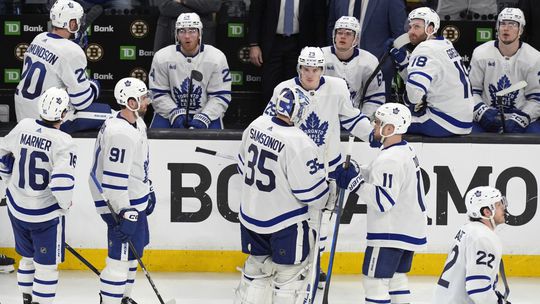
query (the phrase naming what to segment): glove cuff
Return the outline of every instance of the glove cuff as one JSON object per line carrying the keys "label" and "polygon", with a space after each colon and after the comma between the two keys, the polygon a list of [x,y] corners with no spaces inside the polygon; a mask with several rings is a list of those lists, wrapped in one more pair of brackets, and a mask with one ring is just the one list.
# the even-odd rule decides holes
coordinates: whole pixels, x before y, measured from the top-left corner
{"label": "glove cuff", "polygon": [[206,128],[208,128],[211,122],[211,121],[207,114],[201,113],[197,114],[196,113],[193,117],[194,120],[199,120],[205,124],[206,126]]}
{"label": "glove cuff", "polygon": [[129,209],[125,209],[121,210],[119,214],[120,218],[133,222],[137,222],[138,218],[138,211],[134,208],[127,208]]}
{"label": "glove cuff", "polygon": [[172,125],[177,117],[181,115],[185,115],[186,113],[186,109],[182,108],[176,108],[172,110],[171,110],[169,114],[169,121],[171,125]]}
{"label": "glove cuff", "polygon": [[475,122],[479,122],[484,114],[489,108],[487,105],[483,104],[479,106],[478,109],[474,110],[473,115],[474,120]]}

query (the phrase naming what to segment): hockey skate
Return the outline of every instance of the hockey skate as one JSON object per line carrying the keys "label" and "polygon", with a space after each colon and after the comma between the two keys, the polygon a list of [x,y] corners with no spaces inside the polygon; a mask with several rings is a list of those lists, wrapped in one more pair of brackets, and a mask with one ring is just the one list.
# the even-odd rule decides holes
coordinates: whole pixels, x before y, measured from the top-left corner
{"label": "hockey skate", "polygon": [[121,304],[137,304],[137,302],[135,302],[132,298],[128,297],[124,297],[122,300]]}
{"label": "hockey skate", "polygon": [[317,288],[320,290],[324,289],[325,285],[326,285],[326,281],[327,275],[322,269],[320,269],[318,285]]}
{"label": "hockey skate", "polygon": [[15,262],[14,259],[1,254],[0,255],[0,273],[10,273],[14,272],[14,266],[13,266]]}
{"label": "hockey skate", "polygon": [[23,293],[23,304],[32,304],[32,298],[31,294]]}

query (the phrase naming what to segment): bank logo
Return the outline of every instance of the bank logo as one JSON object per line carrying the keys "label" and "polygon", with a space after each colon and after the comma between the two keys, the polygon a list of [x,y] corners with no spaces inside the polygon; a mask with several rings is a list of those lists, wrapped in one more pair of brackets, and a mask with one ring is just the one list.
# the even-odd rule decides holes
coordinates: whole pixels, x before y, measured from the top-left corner
{"label": "bank logo", "polygon": [[136,46],[120,46],[120,60],[136,60]]}
{"label": "bank logo", "polygon": [[4,83],[18,83],[20,80],[20,69],[4,69]]}
{"label": "bank logo", "polygon": [[491,28],[476,28],[476,42],[486,42],[492,40],[493,34],[493,29]]}
{"label": "bank logo", "polygon": [[141,38],[146,37],[149,31],[149,27],[147,23],[145,21],[141,20],[136,20],[132,22],[130,27],[130,31],[133,37],[137,38]]}
{"label": "bank logo", "polygon": [[29,46],[29,44],[27,43],[20,43],[18,44],[17,44],[14,50],[14,55],[17,60],[22,61],[23,61],[25,52]]}
{"label": "bank logo", "polygon": [[250,63],[250,58],[249,54],[250,48],[246,46],[247,47],[242,47],[238,52],[238,56],[239,60],[243,63]]}
{"label": "bank logo", "polygon": [[89,61],[95,62],[100,60],[103,58],[104,54],[104,50],[102,46],[98,44],[94,43],[90,43],[92,44],[89,44],[86,50],[86,55]]}
{"label": "bank logo", "polygon": [[243,38],[244,36],[244,24],[242,23],[228,23],[228,37],[231,38]]}
{"label": "bank logo", "polygon": [[447,39],[453,43],[457,42],[459,40],[460,36],[460,32],[458,28],[456,26],[452,25],[447,25],[449,26],[444,27],[442,31],[443,36]]}
{"label": "bank logo", "polygon": [[230,71],[230,73],[232,80],[232,85],[242,85],[244,84],[243,77],[243,72],[241,71]]}
{"label": "bank logo", "polygon": [[7,36],[17,36],[21,35],[21,28],[20,21],[5,21],[4,24],[4,34]]}
{"label": "bank logo", "polygon": [[140,67],[136,67],[130,72],[130,76],[136,78],[140,79],[141,81],[146,82],[148,78],[148,74],[146,70]]}

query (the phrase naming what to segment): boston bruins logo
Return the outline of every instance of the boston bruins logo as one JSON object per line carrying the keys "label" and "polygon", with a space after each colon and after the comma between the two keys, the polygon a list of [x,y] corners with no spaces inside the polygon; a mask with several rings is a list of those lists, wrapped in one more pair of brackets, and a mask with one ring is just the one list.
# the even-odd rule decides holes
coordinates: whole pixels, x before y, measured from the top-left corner
{"label": "boston bruins logo", "polygon": [[442,31],[443,36],[447,39],[453,43],[457,42],[460,37],[460,32],[458,28],[456,26],[452,25],[447,25],[449,26],[444,27]]}
{"label": "boston bruins logo", "polygon": [[130,31],[133,37],[138,38],[142,38],[146,36],[148,34],[149,30],[148,24],[145,21],[141,20],[136,20],[132,22],[130,27]]}
{"label": "boston bruins logo", "polygon": [[86,50],[86,54],[89,61],[95,62],[100,60],[103,58],[104,54],[104,50],[102,46],[98,44],[94,43],[90,44],[89,44]]}
{"label": "boston bruins logo", "polygon": [[130,72],[130,76],[136,78],[137,78],[145,82],[147,81],[148,76],[147,72],[143,68],[137,67]]}
{"label": "boston bruins logo", "polygon": [[238,56],[239,60],[243,63],[250,63],[250,58],[249,54],[250,48],[246,46],[247,47],[242,47],[238,52]]}
{"label": "boston bruins logo", "polygon": [[14,52],[15,58],[21,61],[23,61],[25,52],[29,46],[29,44],[27,43],[20,43],[15,47]]}

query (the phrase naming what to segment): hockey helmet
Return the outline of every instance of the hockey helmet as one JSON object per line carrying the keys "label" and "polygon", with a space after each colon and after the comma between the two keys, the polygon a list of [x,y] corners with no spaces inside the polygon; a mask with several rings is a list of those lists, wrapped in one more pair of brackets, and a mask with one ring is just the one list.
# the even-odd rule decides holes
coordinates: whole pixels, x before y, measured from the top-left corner
{"label": "hockey helmet", "polygon": [[284,88],[280,93],[277,99],[276,104],[276,113],[284,116],[288,117],[293,124],[297,125],[303,121],[309,111],[310,101],[308,97],[297,86],[292,88]]}
{"label": "hockey helmet", "polygon": [[341,16],[335,23],[333,33],[333,40],[334,45],[335,43],[336,30],[341,29],[348,29],[354,31],[356,39],[352,46],[356,46],[358,43],[358,39],[360,31],[360,25],[359,20],[352,16]]}
{"label": "hockey helmet", "polygon": [[[392,135],[397,134],[405,134],[407,131],[411,123],[411,114],[409,109],[405,106],[401,104],[395,103],[385,103],[378,108],[375,113],[375,118],[381,122],[381,133],[383,127],[388,124],[394,125],[394,132]],[[392,136],[389,135],[385,137]]]}
{"label": "hockey helmet", "polygon": [[136,109],[130,108],[130,110],[135,111],[139,109],[142,97],[148,94],[148,89],[144,82],[136,78],[130,77],[126,77],[117,82],[114,89],[114,96],[118,104],[128,107],[128,100],[132,98],[137,101],[138,105]]}
{"label": "hockey helmet", "polygon": [[[84,15],[84,11],[81,5],[75,1],[67,0],[57,0],[53,5],[50,10],[50,18],[52,25],[56,27],[65,29],[72,33],[76,33],[80,29],[82,17]],[[75,19],[77,23],[77,29],[73,31],[70,28],[70,20]]]}
{"label": "hockey helmet", "polygon": [[501,21],[505,20],[509,20],[514,21],[518,23],[520,28],[520,34],[522,34],[526,23],[523,11],[521,9],[517,8],[504,8],[499,14],[497,20],[497,30],[499,27],[499,25]]}
{"label": "hockey helmet", "polygon": [[[415,9],[409,13],[408,18],[408,22],[410,22],[415,19],[419,19],[424,20],[425,24],[424,32],[425,30],[425,32],[428,36],[433,35],[437,32],[440,26],[440,19],[437,13],[432,9],[428,7],[421,7]],[[431,24],[433,24],[433,33],[429,34],[427,32],[427,27]]]}
{"label": "hockey helmet", "polygon": [[323,70],[323,75],[325,71],[325,60],[324,55],[322,51],[319,47],[304,47],[301,51],[298,60],[297,70],[300,71],[300,67],[302,66],[317,67],[321,67]]}
{"label": "hockey helmet", "polygon": [[66,111],[69,104],[70,99],[68,93],[63,89],[55,87],[51,87],[44,92],[41,96],[39,100],[39,113],[42,119],[49,121],[58,121],[62,119],[62,114]]}
{"label": "hockey helmet", "polygon": [[[486,186],[479,186],[481,187],[476,187],[467,192],[465,199],[465,202],[467,210],[467,215],[472,218],[479,219],[477,218],[489,219],[493,218],[495,214],[495,204],[498,202],[502,202],[505,207],[507,206],[507,202],[505,197],[501,193],[498,189],[492,187]],[[483,216],[481,211],[485,207],[492,211],[492,217],[487,217]]]}
{"label": "hockey helmet", "polygon": [[186,28],[194,28],[198,29],[199,33],[199,42],[201,41],[202,37],[202,33],[203,25],[198,14],[194,13],[183,13],[178,16],[178,17],[175,24],[176,32],[176,34],[178,34],[178,30]]}

